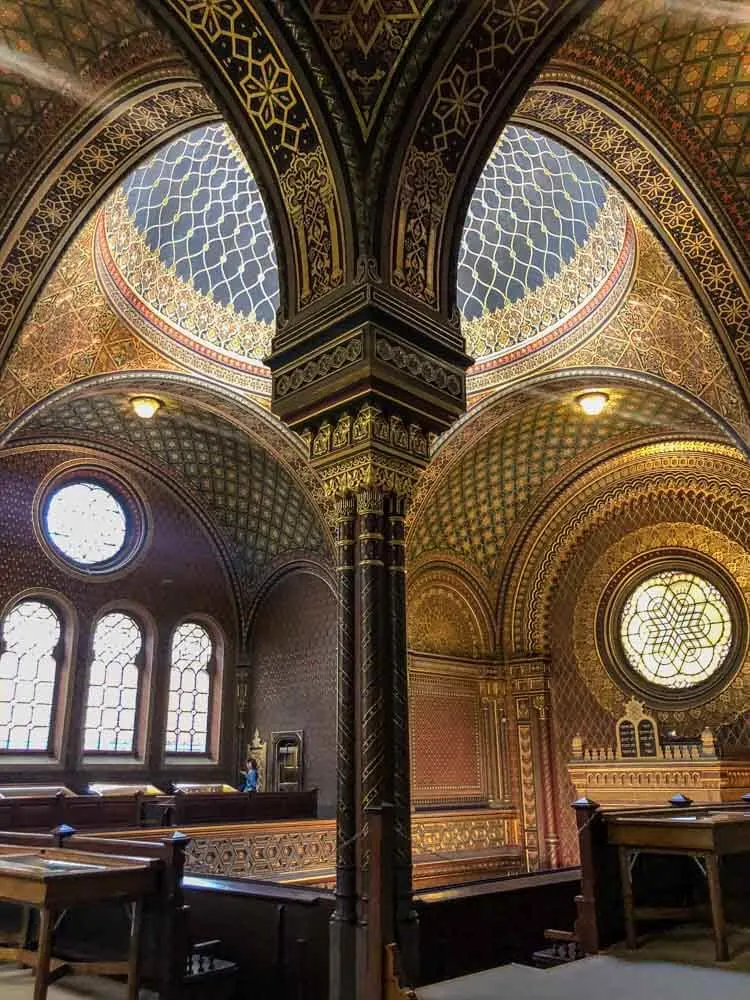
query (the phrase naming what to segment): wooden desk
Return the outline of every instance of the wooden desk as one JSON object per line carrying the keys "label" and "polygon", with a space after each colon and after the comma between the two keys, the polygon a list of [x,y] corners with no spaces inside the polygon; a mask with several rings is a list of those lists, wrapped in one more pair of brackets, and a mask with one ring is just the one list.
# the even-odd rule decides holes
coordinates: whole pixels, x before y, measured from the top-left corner
{"label": "wooden desk", "polygon": [[719,867],[721,856],[750,852],[750,812],[723,812],[719,810],[692,814],[641,816],[637,814],[606,816],[608,841],[617,846],[623,896],[627,947],[637,948],[636,919],[665,917],[676,914],[676,910],[634,907],[632,875],[635,861],[640,853],[676,854],[695,858],[707,880],[717,960],[726,962],[729,957]]}
{"label": "wooden desk", "polygon": [[[128,1000],[137,1000],[140,976],[139,949],[144,897],[156,890],[158,862],[140,858],[127,858],[57,849],[14,847],[0,844],[0,898],[40,909],[40,921],[38,952],[28,951],[23,940],[18,947],[0,947],[0,957],[36,967],[34,1000],[45,1000],[49,982],[67,972],[110,974],[128,974]],[[58,916],[66,909],[84,903],[118,899],[132,902],[128,962],[70,963],[52,958],[53,933]]]}

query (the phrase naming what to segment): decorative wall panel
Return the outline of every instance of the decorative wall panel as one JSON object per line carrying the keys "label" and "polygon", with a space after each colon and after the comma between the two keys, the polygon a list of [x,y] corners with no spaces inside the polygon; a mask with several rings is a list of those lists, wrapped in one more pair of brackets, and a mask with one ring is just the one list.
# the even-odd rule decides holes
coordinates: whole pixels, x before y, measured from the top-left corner
{"label": "decorative wall panel", "polygon": [[304,730],[304,788],[319,788],[319,816],[334,815],[336,790],[336,599],[329,585],[311,574],[297,571],[279,581],[265,596],[254,617],[249,638],[251,665],[249,700],[250,731],[258,730],[264,740],[270,741],[271,731]]}
{"label": "decorative wall panel", "polygon": [[446,806],[481,802],[486,799],[481,754],[481,705],[478,682],[475,678],[463,678],[411,669],[409,680],[409,699],[412,776],[412,799],[414,805]]}

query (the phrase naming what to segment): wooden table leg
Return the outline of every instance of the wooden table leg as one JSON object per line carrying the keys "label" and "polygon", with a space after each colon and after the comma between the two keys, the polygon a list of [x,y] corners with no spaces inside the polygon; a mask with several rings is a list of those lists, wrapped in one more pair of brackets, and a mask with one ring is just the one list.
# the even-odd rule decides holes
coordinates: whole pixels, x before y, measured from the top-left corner
{"label": "wooden table leg", "polygon": [[40,913],[40,923],[38,948],[33,1000],[46,1000],[48,984],[53,932],[56,918],[56,914],[47,907],[42,907]]}
{"label": "wooden table leg", "polygon": [[140,980],[140,945],[143,910],[143,899],[138,898],[133,903],[131,922],[128,969],[128,981],[127,1000],[138,1000]]}
{"label": "wooden table leg", "polygon": [[719,872],[719,860],[716,854],[707,854],[705,859],[709,892],[717,961],[729,961],[729,954]]}
{"label": "wooden table leg", "polygon": [[624,846],[618,846],[618,853],[623,899],[626,942],[628,949],[637,949],[637,940],[632,889],[632,877],[630,863],[630,850]]}

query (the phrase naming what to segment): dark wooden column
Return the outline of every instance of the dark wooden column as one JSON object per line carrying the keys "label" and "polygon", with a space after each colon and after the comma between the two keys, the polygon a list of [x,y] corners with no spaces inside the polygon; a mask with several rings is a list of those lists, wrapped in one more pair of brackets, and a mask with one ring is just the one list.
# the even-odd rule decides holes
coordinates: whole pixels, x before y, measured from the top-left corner
{"label": "dark wooden column", "polygon": [[274,383],[273,411],[300,435],[312,465],[319,471],[328,515],[336,521],[338,556],[338,703],[337,902],[331,925],[331,1000],[386,1000],[386,957],[395,944],[404,980],[415,980],[418,970],[417,922],[412,901],[405,566],[405,518],[407,501],[429,461],[430,438],[446,429],[465,409],[464,370],[470,360],[463,354],[460,331],[441,316],[409,306],[398,294],[384,287],[372,269],[363,269],[354,283],[328,302],[326,309],[299,316],[278,334],[270,361]]}
{"label": "dark wooden column", "polygon": [[358,719],[356,704],[354,542],[355,538],[355,500],[349,495],[336,502],[336,525],[338,609],[337,678],[337,822],[336,907],[331,922],[330,997],[340,999],[355,995],[357,891],[356,879],[357,867],[356,840],[358,825],[358,814],[356,792],[356,730]]}

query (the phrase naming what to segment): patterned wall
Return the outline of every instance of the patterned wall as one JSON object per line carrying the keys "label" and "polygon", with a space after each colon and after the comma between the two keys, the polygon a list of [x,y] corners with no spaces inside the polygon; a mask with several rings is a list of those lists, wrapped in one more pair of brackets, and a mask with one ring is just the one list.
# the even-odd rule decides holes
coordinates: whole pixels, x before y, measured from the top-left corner
{"label": "patterned wall", "polygon": [[[26,588],[44,588],[63,595],[75,608],[79,633],[79,646],[74,652],[76,679],[87,666],[91,620],[106,603],[126,600],[148,611],[156,622],[163,645],[157,652],[155,688],[169,686],[166,667],[167,639],[173,627],[189,612],[207,614],[219,624],[226,638],[227,692],[230,688],[238,641],[234,599],[220,555],[200,521],[165,485],[138,469],[112,460],[106,453],[70,448],[53,447],[15,450],[0,456],[0,473],[3,485],[3,502],[0,506],[0,543],[3,553],[3,571],[0,575],[0,608]],[[50,559],[36,538],[32,518],[32,503],[37,489],[46,476],[64,462],[100,460],[136,486],[145,500],[153,532],[142,561],[137,561],[114,578],[104,577],[90,582],[69,574]],[[226,718],[225,738],[231,740],[231,718]],[[83,697],[83,687],[76,687],[76,698]]]}
{"label": "patterned wall", "polygon": [[432,566],[418,575],[410,575],[408,585],[408,640],[410,648],[424,652],[476,659],[490,654],[494,646],[494,627],[491,610],[485,600],[482,583],[470,577],[455,564],[445,563],[438,567]]}
{"label": "patterned wall", "polygon": [[304,780],[306,788],[319,787],[319,816],[331,816],[335,810],[336,780],[336,607],[334,594],[326,582],[307,573],[298,572],[281,579],[264,598],[251,627],[250,638],[251,680],[249,694],[250,732],[257,728],[270,747],[272,731],[304,730]]}
{"label": "patterned wall", "polygon": [[[746,595],[750,592],[750,536],[747,530],[747,511],[750,504],[750,469],[738,454],[724,448],[686,444],[676,447],[661,446],[639,449],[594,469],[554,501],[549,511],[541,511],[535,537],[518,554],[519,581],[510,586],[502,625],[506,637],[515,636],[517,652],[532,645],[551,656],[551,682],[560,812],[564,856],[572,860],[575,852],[574,828],[566,806],[572,791],[566,768],[572,737],[580,734],[588,747],[613,745],[615,720],[622,712],[626,697],[605,670],[595,644],[595,619],[599,601],[614,573],[637,555],[676,546],[709,556],[723,565]],[[727,753],[750,746],[746,714],[750,696],[750,664],[747,660],[730,685],[707,703],[694,709],[655,713],[666,726],[685,736],[696,736],[704,725],[727,728],[722,732]],[[519,611],[527,626],[518,621]]]}
{"label": "patterned wall", "polygon": [[480,802],[487,795],[482,781],[481,706],[477,677],[452,676],[447,670],[433,672],[423,669],[415,670],[413,657],[409,680],[409,713],[412,777],[412,797],[415,805],[457,805]]}
{"label": "patterned wall", "polygon": [[88,442],[109,443],[140,455],[182,483],[199,498],[225,538],[234,556],[246,599],[264,570],[280,553],[302,550],[327,553],[328,539],[321,514],[301,488],[289,468],[266,449],[261,441],[200,402],[198,392],[181,397],[157,388],[157,395],[164,405],[152,421],[141,421],[128,403],[133,389],[67,396],[38,411],[23,428],[23,435],[49,437],[61,434]]}

